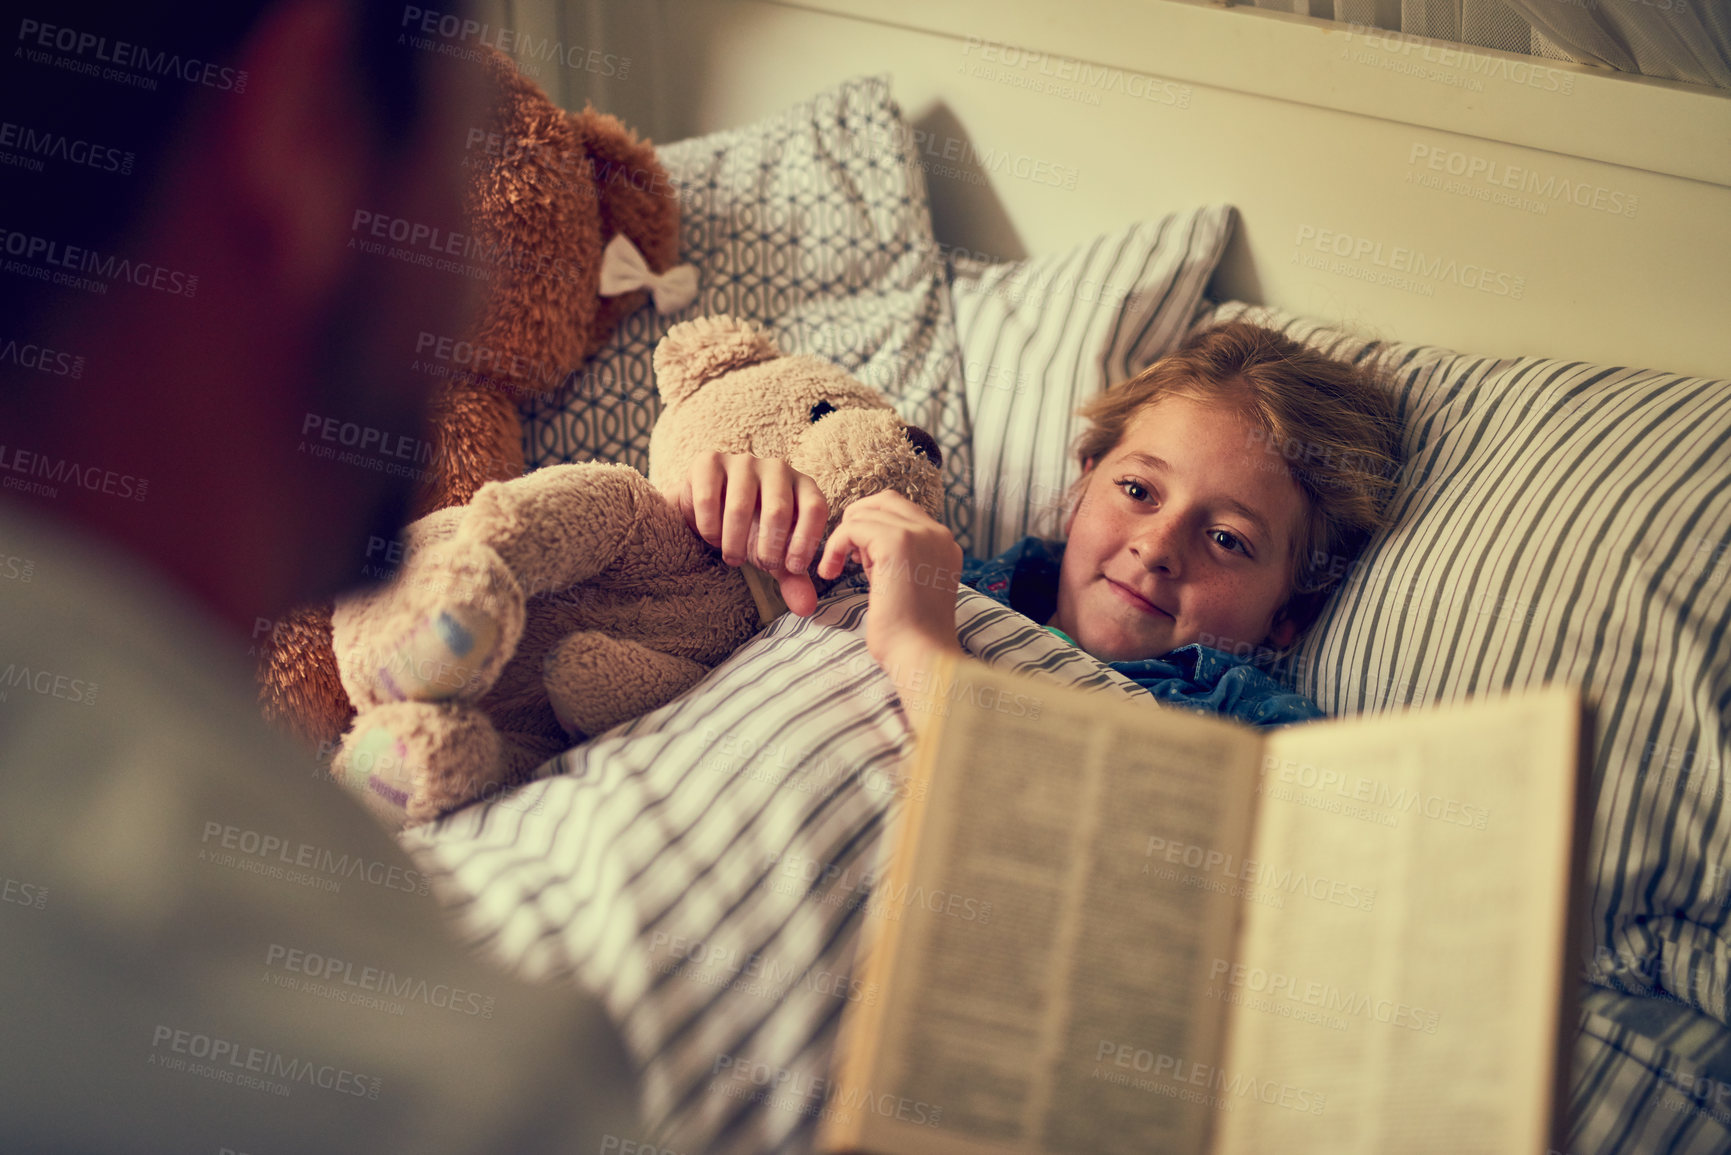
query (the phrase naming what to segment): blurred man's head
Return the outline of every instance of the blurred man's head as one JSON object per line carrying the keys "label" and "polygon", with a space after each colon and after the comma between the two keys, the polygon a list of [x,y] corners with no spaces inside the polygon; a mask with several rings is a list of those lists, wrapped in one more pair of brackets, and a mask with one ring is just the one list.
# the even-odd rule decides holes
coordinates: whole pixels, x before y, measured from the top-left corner
{"label": "blurred man's head", "polygon": [[390,535],[402,521],[416,466],[383,472],[321,436],[328,429],[359,430],[371,441],[418,438],[430,379],[412,369],[417,333],[460,331],[474,282],[378,251],[356,221],[388,220],[461,234],[462,136],[485,98],[479,66],[440,53],[399,4],[365,0],[229,0],[197,13],[175,4],[56,3],[14,9],[6,27],[11,50],[0,78],[0,198],[0,342],[55,351],[45,370],[40,356],[0,359],[0,426],[5,428],[0,498],[76,523],[147,558],[237,625],[359,581],[368,537]]}

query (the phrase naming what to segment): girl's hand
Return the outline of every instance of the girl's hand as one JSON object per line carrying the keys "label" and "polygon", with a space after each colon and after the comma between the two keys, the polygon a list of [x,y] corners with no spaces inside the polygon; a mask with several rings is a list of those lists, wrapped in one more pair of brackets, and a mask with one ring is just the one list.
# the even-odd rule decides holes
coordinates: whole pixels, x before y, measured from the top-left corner
{"label": "girl's hand", "polygon": [[956,637],[955,605],[963,554],[949,530],[900,493],[885,490],[851,505],[830,537],[816,571],[825,580],[839,576],[850,557],[858,557],[871,582],[866,633],[870,653],[898,684],[940,652],[962,653]]}
{"label": "girl's hand", "polygon": [[698,454],[678,492],[668,495],[685,520],[707,543],[721,549],[724,561],[733,567],[748,561],[776,579],[790,612],[807,617],[816,609],[816,591],[807,571],[829,521],[827,503],[815,481],[780,460],[710,451]]}

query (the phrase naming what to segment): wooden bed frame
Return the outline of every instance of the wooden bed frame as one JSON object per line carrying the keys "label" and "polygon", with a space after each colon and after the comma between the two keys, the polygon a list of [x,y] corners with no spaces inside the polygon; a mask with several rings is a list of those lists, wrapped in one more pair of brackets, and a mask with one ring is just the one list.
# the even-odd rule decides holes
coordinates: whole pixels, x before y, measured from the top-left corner
{"label": "wooden bed frame", "polygon": [[1175,0],[599,0],[492,0],[482,18],[615,56],[612,66],[542,66],[539,78],[562,103],[579,108],[586,98],[661,142],[748,123],[857,73],[885,73],[922,146],[938,241],[998,260],[1058,250],[1131,221],[1210,201],[1237,205],[1241,224],[1210,294],[1278,306],[1384,337],[1499,355],[1535,354],[1731,378],[1731,93],[1309,18]]}

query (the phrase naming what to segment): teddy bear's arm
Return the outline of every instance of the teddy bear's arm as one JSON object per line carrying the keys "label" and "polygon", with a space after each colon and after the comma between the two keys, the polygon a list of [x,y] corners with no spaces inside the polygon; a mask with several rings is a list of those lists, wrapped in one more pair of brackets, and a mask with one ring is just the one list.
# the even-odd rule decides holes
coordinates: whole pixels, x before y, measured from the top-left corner
{"label": "teddy bear's arm", "polygon": [[334,748],[353,713],[334,662],[330,605],[299,607],[271,626],[270,633],[258,646],[259,701],[266,720],[283,727],[323,754]]}
{"label": "teddy bear's arm", "polygon": [[528,597],[573,587],[617,566],[632,541],[642,537],[638,531],[645,518],[665,517],[668,502],[639,472],[625,465],[585,463],[545,467],[510,482],[485,485],[470,503],[460,535],[486,543],[501,557]]}
{"label": "teddy bear's arm", "polygon": [[467,503],[485,483],[519,478],[524,470],[521,424],[511,393],[494,383],[452,378],[436,389],[430,407],[429,424],[434,460],[439,463],[415,494],[416,516]]}
{"label": "teddy bear's arm", "polygon": [[483,543],[460,536],[467,510],[460,507],[437,511],[409,525],[404,532],[405,555],[400,569],[389,583],[338,598],[332,618],[332,643],[342,687],[356,710],[403,700],[476,700],[492,686],[517,643],[524,622],[524,596],[500,557]]}

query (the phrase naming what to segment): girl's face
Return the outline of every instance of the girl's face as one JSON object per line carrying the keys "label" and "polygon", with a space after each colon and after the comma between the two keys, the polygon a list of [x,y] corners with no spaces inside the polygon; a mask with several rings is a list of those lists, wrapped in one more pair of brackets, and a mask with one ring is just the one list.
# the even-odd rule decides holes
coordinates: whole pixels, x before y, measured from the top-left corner
{"label": "girl's face", "polygon": [[1305,497],[1260,429],[1234,407],[1170,395],[1146,407],[1132,419],[1119,446],[1088,470],[1083,496],[1064,527],[1067,541],[1061,568],[1057,607],[1051,622],[1091,654],[1107,662],[1152,658],[1196,641],[1217,648],[1289,644],[1297,629],[1279,613],[1289,597],[1291,557],[1305,510]]}

